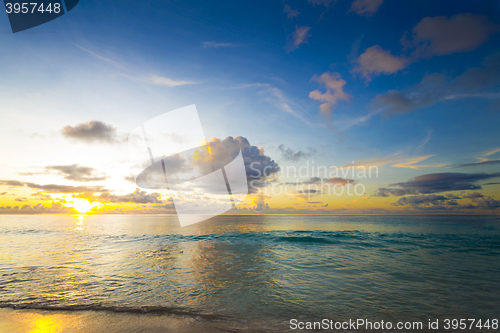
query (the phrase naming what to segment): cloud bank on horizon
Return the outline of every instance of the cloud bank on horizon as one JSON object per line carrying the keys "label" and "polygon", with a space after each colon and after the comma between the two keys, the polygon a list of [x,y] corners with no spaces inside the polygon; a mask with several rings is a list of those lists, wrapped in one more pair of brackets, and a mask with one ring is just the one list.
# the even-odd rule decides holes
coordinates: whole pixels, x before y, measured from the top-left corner
{"label": "cloud bank on horizon", "polygon": [[[10,68],[2,70],[1,94],[3,102],[0,132],[4,158],[0,164],[0,214],[79,213],[174,213],[173,194],[138,188],[131,174],[136,165],[128,163],[126,135],[137,124],[165,112],[196,102],[212,153],[227,163],[242,150],[251,195],[230,214],[292,213],[317,214],[411,213],[498,214],[500,210],[500,19],[499,2],[487,0],[480,4],[468,1],[319,0],[245,3],[222,0],[216,4],[198,1],[191,5],[161,2],[153,13],[128,1],[117,4],[88,1],[78,6],[70,17],[47,23],[44,28],[57,30],[58,34],[6,35],[1,55]],[[172,174],[193,166],[181,154],[164,159]],[[206,199],[187,192],[179,200],[186,204],[200,204]],[[101,21],[100,11],[116,12],[117,22]],[[212,158],[202,151],[198,160]]]}

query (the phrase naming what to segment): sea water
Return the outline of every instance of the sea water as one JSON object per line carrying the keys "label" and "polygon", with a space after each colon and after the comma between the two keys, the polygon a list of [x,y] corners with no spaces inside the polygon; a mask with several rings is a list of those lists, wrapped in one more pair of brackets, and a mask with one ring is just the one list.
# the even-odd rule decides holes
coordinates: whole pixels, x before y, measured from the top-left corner
{"label": "sea water", "polygon": [[495,216],[353,216],[257,215],[220,216],[182,229],[174,215],[2,215],[0,219],[0,307],[172,314],[232,322],[237,326],[283,331],[290,329],[290,319],[303,322],[324,320],[341,321],[362,318],[374,321],[422,321],[451,318],[500,319],[500,219]]}

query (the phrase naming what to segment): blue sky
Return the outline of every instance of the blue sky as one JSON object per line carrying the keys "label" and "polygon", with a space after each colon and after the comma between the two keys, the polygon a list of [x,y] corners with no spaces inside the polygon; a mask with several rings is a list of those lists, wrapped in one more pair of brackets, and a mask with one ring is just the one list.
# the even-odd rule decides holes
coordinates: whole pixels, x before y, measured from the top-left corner
{"label": "blue sky", "polygon": [[[118,135],[125,135],[142,122],[162,113],[196,103],[207,137],[243,136],[254,146],[263,147],[264,152],[282,166],[304,164],[309,160],[328,167],[370,163],[381,167],[379,178],[365,180],[367,202],[366,206],[392,208],[397,196],[376,197],[377,189],[422,175],[452,172],[466,174],[488,173],[493,183],[500,162],[456,168],[460,164],[499,160],[500,75],[500,4],[495,1],[438,1],[350,0],[301,0],[240,2],[230,1],[105,1],[82,1],[68,14],[41,26],[12,35],[6,15],[0,15],[1,65],[0,97],[3,101],[2,148],[10,161],[1,165],[2,178],[42,183],[62,181],[51,175],[26,176],[28,170],[54,165],[84,165],[110,173],[109,166],[126,155],[126,145],[90,145],[61,137],[61,129],[94,120],[116,127]],[[498,185],[484,185],[474,179],[472,188],[484,191],[484,200],[495,200],[486,206],[488,212],[496,212]],[[436,207],[456,211],[445,201],[425,201],[421,208]],[[429,192],[414,191],[404,194],[419,196],[447,192],[435,189]],[[106,187],[127,192],[131,184],[120,186],[118,181]],[[342,198],[335,208],[345,210],[352,198]],[[322,202],[335,207],[336,199],[323,196]],[[112,172],[124,178],[127,170],[116,168]],[[276,208],[289,205],[276,201]],[[110,160],[102,163],[102,156],[110,156]]]}

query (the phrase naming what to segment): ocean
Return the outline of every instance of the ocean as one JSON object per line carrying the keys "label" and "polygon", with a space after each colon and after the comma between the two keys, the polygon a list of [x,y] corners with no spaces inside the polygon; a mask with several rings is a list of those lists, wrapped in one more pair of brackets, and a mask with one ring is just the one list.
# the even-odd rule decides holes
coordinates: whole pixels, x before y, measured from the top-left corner
{"label": "ocean", "polygon": [[383,216],[225,215],[181,229],[174,215],[1,215],[0,220],[0,308],[78,311],[109,311],[194,317],[209,321],[230,323],[232,327],[277,332],[292,331],[290,320],[305,323],[326,319],[339,322],[360,319],[389,322],[424,322],[435,320],[470,318],[485,320],[500,319],[500,218],[496,216]]}

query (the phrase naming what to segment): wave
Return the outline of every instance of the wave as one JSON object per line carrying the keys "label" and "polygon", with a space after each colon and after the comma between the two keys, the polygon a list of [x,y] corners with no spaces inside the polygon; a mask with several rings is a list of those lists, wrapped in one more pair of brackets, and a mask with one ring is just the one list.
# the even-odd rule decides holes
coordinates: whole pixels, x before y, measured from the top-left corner
{"label": "wave", "polygon": [[99,312],[127,313],[132,314],[148,314],[169,315],[173,315],[191,317],[202,318],[208,320],[226,320],[230,318],[219,314],[204,313],[193,310],[185,309],[176,307],[154,306],[141,306],[137,307],[115,306],[89,305],[51,305],[27,303],[0,303],[0,308],[9,308],[19,310],[36,310],[53,311],[76,312],[84,311]]}

